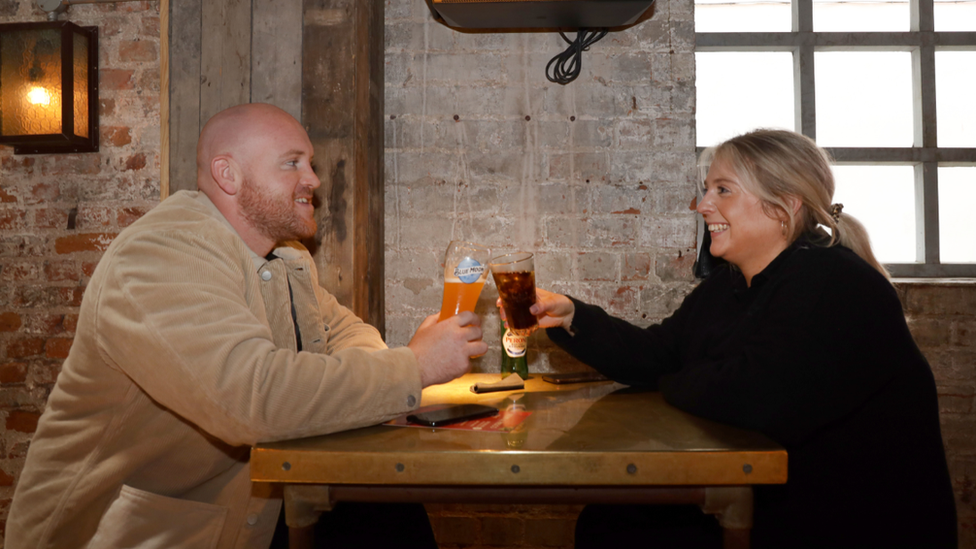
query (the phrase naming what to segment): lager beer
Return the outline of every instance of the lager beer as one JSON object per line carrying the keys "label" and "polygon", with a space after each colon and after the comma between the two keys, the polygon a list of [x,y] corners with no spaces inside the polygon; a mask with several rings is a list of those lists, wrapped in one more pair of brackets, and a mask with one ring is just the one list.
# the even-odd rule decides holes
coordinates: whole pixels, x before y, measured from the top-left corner
{"label": "lager beer", "polygon": [[468,242],[452,241],[449,245],[444,257],[444,291],[439,321],[445,320],[463,311],[473,311],[487,278],[487,265],[491,256],[491,252],[488,248]]}

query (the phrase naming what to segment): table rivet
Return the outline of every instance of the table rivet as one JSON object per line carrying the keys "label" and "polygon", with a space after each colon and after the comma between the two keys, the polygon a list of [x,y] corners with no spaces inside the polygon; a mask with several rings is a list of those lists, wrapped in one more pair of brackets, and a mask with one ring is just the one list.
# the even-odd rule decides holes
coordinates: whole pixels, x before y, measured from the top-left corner
{"label": "table rivet", "polygon": [[753,468],[751,465],[752,464],[746,464],[744,465],[743,466],[743,470],[746,474],[750,474],[752,472]]}
{"label": "table rivet", "polygon": [[518,473],[520,472],[520,468],[518,465],[514,465],[511,467],[511,471],[514,473]]}
{"label": "table rivet", "polygon": [[286,471],[290,470],[291,466],[292,465],[288,462],[283,462],[282,467],[282,469]]}
{"label": "table rivet", "polygon": [[636,465],[632,464],[628,464],[628,465],[626,469],[628,474],[636,474],[637,470],[637,469]]}
{"label": "table rivet", "polygon": [[403,472],[405,468],[405,466],[401,463],[397,463],[395,468],[397,472]]}

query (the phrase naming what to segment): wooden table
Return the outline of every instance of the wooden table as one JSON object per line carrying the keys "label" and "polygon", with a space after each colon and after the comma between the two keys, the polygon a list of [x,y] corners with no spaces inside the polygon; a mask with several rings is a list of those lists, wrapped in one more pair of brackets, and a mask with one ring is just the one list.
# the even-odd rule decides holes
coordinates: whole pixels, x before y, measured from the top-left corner
{"label": "wooden table", "polygon": [[474,383],[497,381],[499,374],[468,374],[449,384],[429,388],[423,392],[422,406],[445,403],[485,403],[503,410],[522,407],[532,414],[510,432],[482,432],[381,425],[318,437],[258,445],[251,452],[251,480],[284,484],[285,515],[294,549],[308,546],[315,521],[338,501],[493,503],[680,503],[701,505],[704,512],[716,515],[725,532],[725,547],[748,547],[752,518],[752,485],[787,482],[787,451],[759,434],[711,422],[684,413],[666,404],[659,393],[635,391],[613,381],[553,386],[534,374],[520,391],[476,394],[469,390]]}

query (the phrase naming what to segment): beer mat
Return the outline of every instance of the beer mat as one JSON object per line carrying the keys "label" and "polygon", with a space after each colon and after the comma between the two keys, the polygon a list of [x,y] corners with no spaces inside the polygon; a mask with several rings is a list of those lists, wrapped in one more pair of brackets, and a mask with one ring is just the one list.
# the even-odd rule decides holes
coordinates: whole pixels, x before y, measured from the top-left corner
{"label": "beer mat", "polygon": [[[521,406],[512,406],[507,409],[500,410],[496,416],[472,420],[436,427],[438,429],[462,430],[488,432],[505,432],[510,431],[521,424],[531,413]],[[411,423],[406,419],[408,415],[436,410],[447,406],[445,405],[433,405],[419,408],[415,411],[398,417],[383,424],[388,426],[415,427],[430,429],[435,428],[422,425]]]}
{"label": "beer mat", "polygon": [[471,386],[470,390],[475,393],[483,393],[524,389],[524,382],[519,375],[512,373],[498,382],[490,383],[477,383]]}

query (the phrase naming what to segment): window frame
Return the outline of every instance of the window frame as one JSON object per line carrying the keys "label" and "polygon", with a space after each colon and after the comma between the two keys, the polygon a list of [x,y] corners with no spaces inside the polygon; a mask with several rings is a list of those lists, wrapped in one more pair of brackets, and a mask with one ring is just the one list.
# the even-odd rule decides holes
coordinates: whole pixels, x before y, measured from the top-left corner
{"label": "window frame", "polygon": [[791,0],[792,32],[720,32],[696,33],[696,52],[784,51],[793,53],[795,127],[803,134],[816,140],[815,51],[909,51],[912,57],[913,103],[913,146],[904,148],[826,147],[836,164],[877,165],[912,165],[915,173],[916,263],[891,263],[885,264],[894,278],[976,278],[976,263],[944,264],[940,261],[938,167],[976,166],[976,148],[946,148],[937,146],[935,60],[935,52],[953,50],[976,51],[976,32],[934,31],[934,0],[910,0],[910,31],[903,32],[813,32],[813,0]]}

